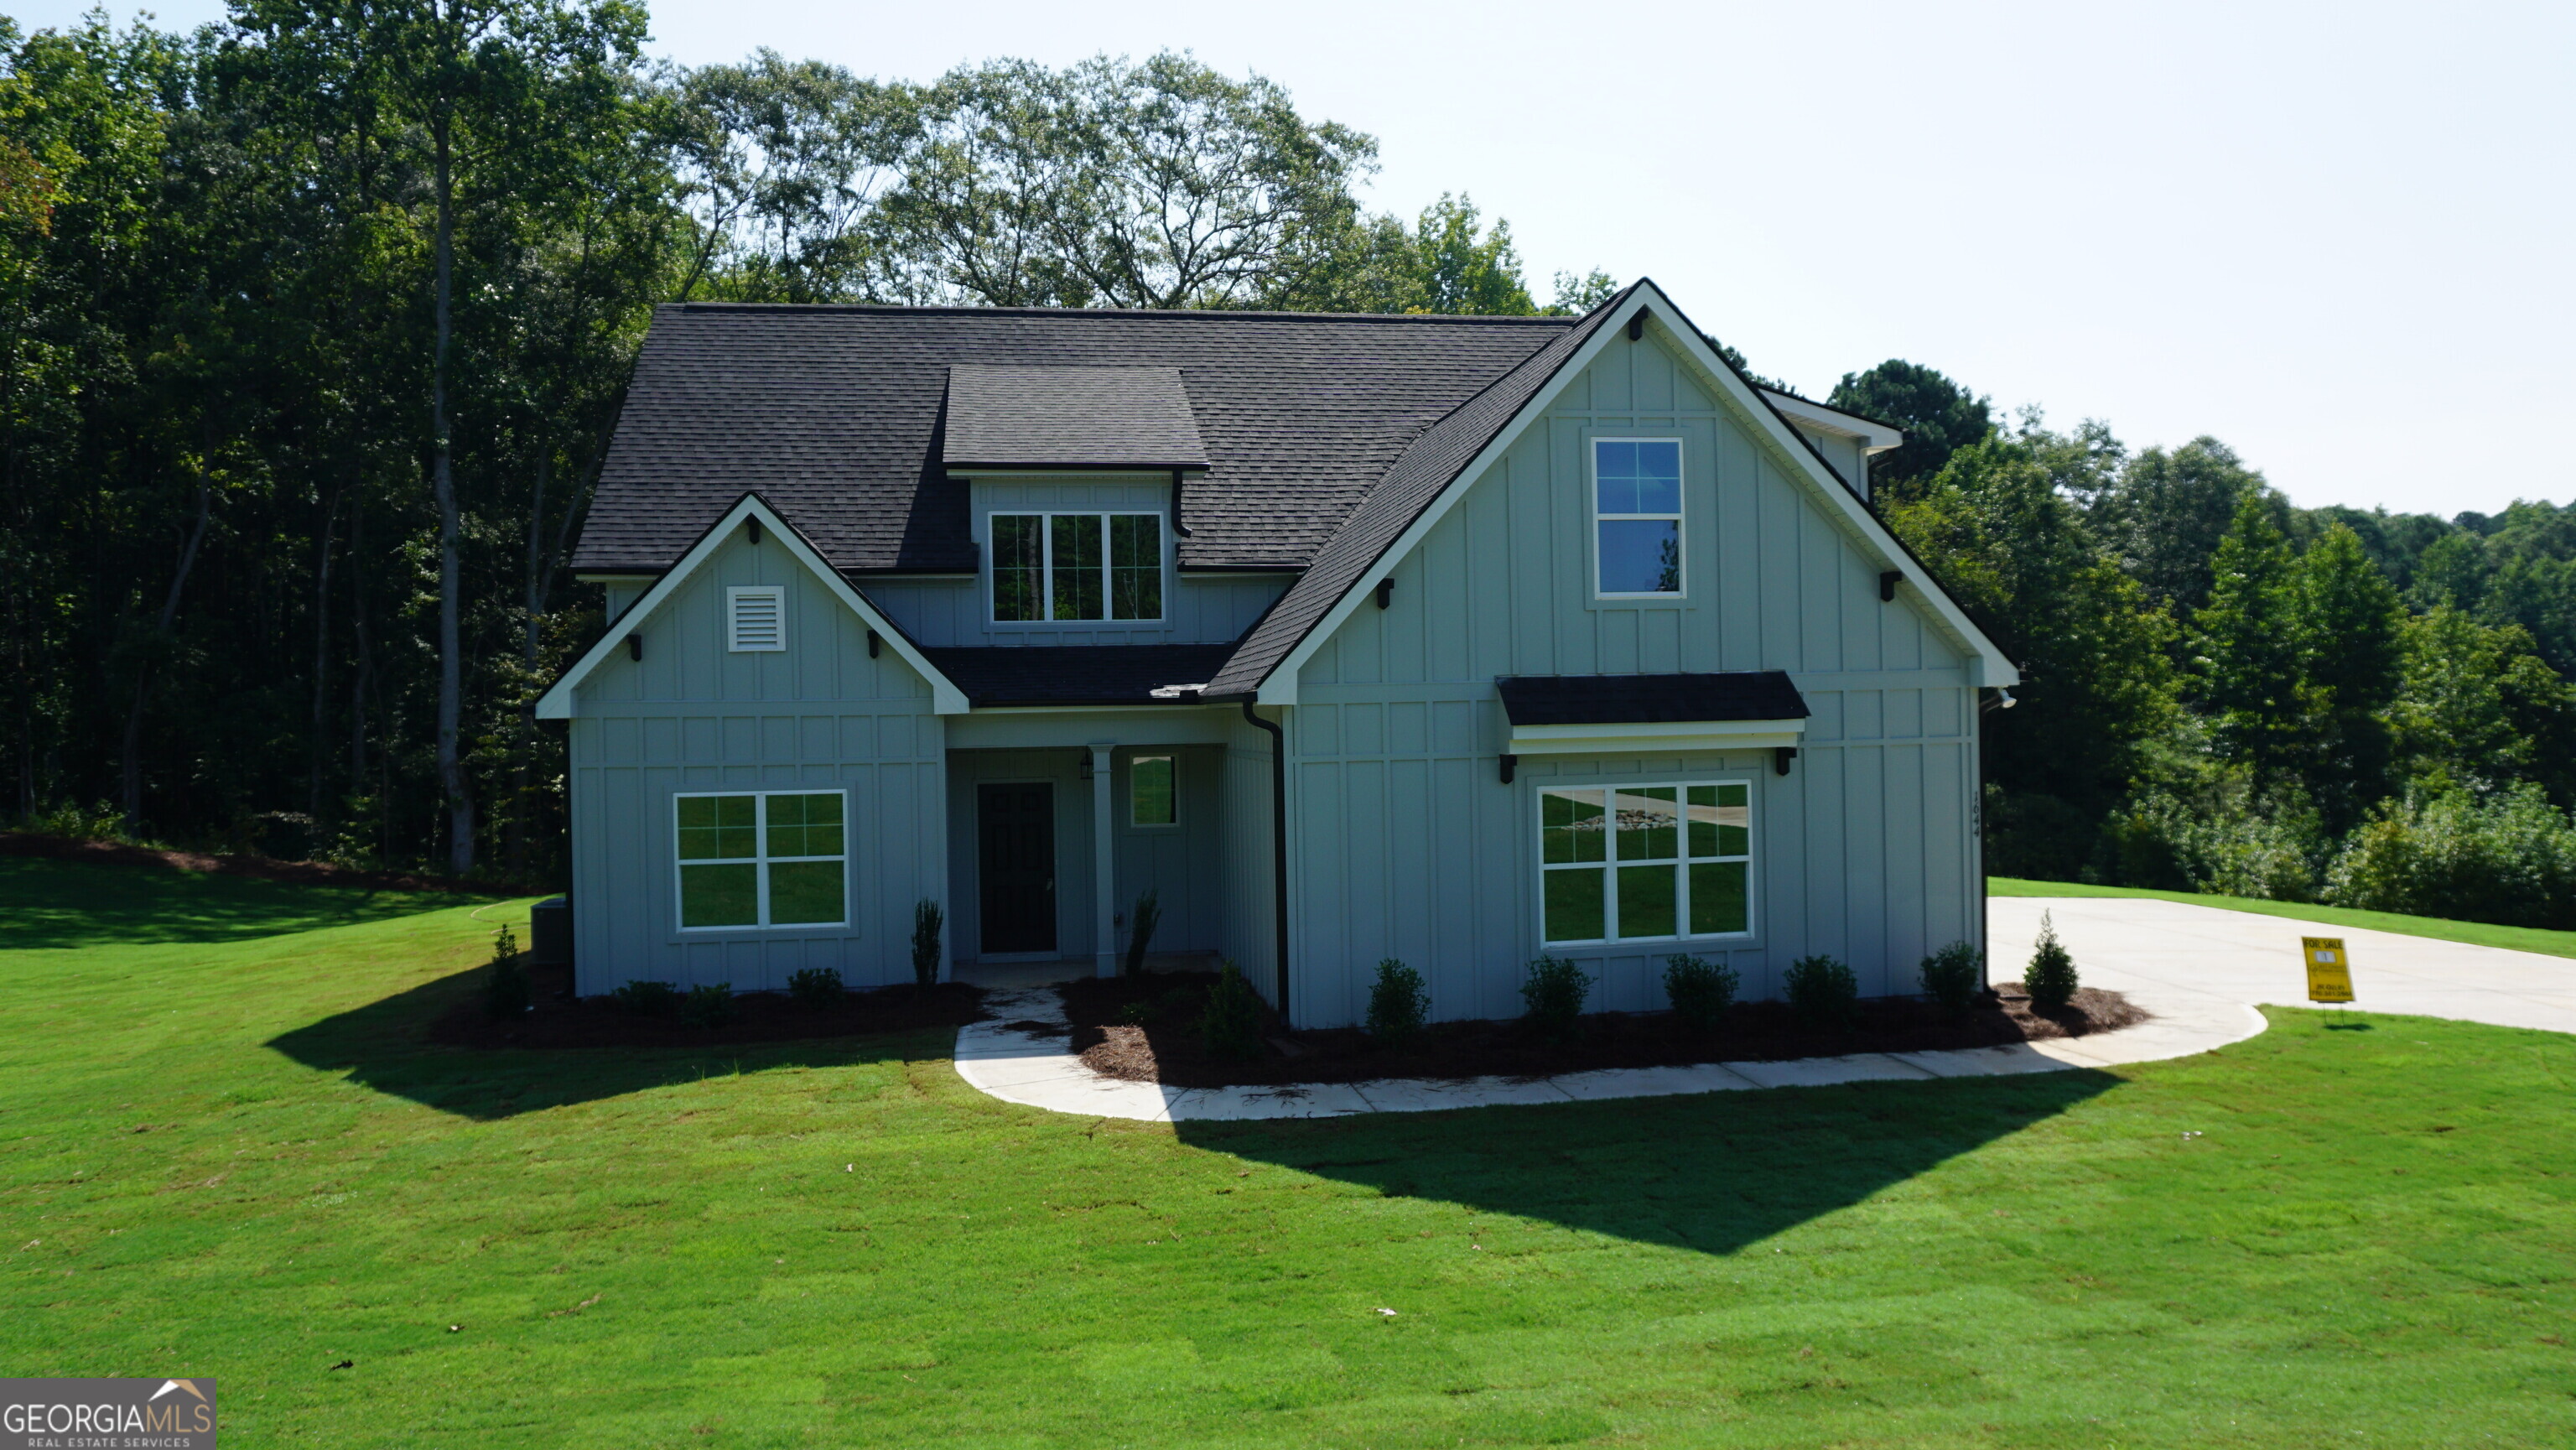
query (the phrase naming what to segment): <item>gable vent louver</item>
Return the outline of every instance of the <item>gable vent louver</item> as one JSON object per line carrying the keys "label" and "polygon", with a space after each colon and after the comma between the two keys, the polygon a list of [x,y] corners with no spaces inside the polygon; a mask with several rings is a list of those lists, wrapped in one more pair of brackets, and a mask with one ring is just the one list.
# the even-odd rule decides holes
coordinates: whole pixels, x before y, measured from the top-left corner
{"label": "gable vent louver", "polygon": [[729,651],[734,652],[776,652],[785,650],[783,591],[778,585],[728,588]]}

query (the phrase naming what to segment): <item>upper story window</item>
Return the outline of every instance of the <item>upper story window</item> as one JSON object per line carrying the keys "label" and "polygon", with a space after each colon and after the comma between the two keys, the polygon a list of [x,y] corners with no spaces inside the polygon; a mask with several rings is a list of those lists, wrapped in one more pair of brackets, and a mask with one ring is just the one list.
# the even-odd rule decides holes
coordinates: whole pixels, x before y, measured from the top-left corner
{"label": "upper story window", "polygon": [[1596,540],[1596,594],[1606,597],[1647,597],[1679,595],[1682,591],[1682,451],[1679,439],[1597,438],[1592,445]]}
{"label": "upper story window", "polygon": [[993,619],[997,622],[1116,620],[1155,621],[1163,618],[1162,516],[1152,513],[1086,512],[1082,513],[997,513],[990,515]]}

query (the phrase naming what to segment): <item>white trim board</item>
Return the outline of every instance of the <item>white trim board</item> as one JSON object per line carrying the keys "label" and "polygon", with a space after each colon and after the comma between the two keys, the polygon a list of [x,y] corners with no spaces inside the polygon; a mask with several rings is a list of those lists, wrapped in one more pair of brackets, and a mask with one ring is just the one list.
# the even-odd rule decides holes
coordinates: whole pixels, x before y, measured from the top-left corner
{"label": "white trim board", "polygon": [[1635,285],[1620,308],[1571,356],[1348,588],[1339,599],[1265,675],[1254,696],[1259,705],[1296,705],[1301,668],[1466,494],[1511,449],[1534,420],[1543,416],[1565,389],[1613,343],[1628,345],[1626,325],[1640,310],[1648,312],[1647,327],[1691,367],[1712,394],[1731,404],[1758,440],[1769,443],[1776,463],[1825,505],[1826,513],[1885,570],[1900,572],[1932,612],[1937,629],[1968,656],[1969,684],[2005,688],[2021,682],[2016,666],[1915,563],[1860,500],[1769,403],[1718,357],[1694,327],[1675,327],[1667,320],[1684,316],[1649,278]]}
{"label": "white trim board", "polygon": [[1803,737],[1804,718],[1776,720],[1611,723],[1517,726],[1511,728],[1508,749],[1513,754],[1604,754],[1706,752],[1797,746]]}
{"label": "white trim board", "polygon": [[[620,620],[646,618],[715,552],[746,519],[757,519],[791,555],[822,580],[825,586],[931,686],[935,713],[943,716],[968,714],[969,704],[963,692],[936,669],[902,630],[824,562],[813,546],[755,493],[746,493],[660,579],[620,616]],[[610,630],[578,659],[540,698],[533,711],[539,719],[573,719],[576,687],[623,642],[625,631]]]}

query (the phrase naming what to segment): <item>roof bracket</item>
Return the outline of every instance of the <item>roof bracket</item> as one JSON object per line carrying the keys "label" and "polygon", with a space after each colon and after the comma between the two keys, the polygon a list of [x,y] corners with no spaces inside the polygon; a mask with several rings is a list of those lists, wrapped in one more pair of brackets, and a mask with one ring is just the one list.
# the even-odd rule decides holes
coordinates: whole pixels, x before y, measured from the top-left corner
{"label": "roof bracket", "polygon": [[1640,308],[1628,321],[1626,330],[1628,339],[1633,342],[1641,340],[1648,316],[1648,309]]}
{"label": "roof bracket", "polygon": [[631,661],[640,662],[643,657],[643,636],[639,633],[631,633],[625,638]]}
{"label": "roof bracket", "polygon": [[1904,578],[1901,570],[1887,570],[1879,573],[1879,597],[1882,603],[1891,602],[1895,599],[1897,586]]}
{"label": "roof bracket", "polygon": [[1390,577],[1380,579],[1375,590],[1375,603],[1380,610],[1388,609],[1391,605],[1394,589],[1394,580]]}
{"label": "roof bracket", "polygon": [[1518,758],[1516,754],[1505,753],[1499,757],[1500,764],[1499,775],[1501,784],[1509,785],[1514,783]]}
{"label": "roof bracket", "polygon": [[1791,763],[1799,753],[1797,747],[1781,746],[1774,748],[1774,757],[1773,764],[1775,775],[1786,776],[1791,772]]}
{"label": "roof bracket", "polygon": [[761,541],[761,530],[758,518],[754,516],[745,519],[749,544],[757,547]]}
{"label": "roof bracket", "polygon": [[871,628],[867,635],[867,643],[869,658],[874,659],[880,657],[882,645],[881,633]]}

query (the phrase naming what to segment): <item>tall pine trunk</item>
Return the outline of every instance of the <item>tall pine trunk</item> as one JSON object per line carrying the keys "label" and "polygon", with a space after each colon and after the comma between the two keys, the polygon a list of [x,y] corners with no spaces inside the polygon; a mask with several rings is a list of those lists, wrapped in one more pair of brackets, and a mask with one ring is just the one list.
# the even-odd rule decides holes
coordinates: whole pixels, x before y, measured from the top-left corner
{"label": "tall pine trunk", "polygon": [[330,584],[339,500],[335,495],[328,503],[318,558],[315,594],[315,636],[310,753],[311,757],[307,813],[315,827],[323,818],[326,763],[329,753],[327,726],[328,651],[330,636]]}
{"label": "tall pine trunk", "polygon": [[140,752],[140,735],[151,687],[162,655],[167,648],[184,587],[197,557],[210,520],[210,482],[203,460],[197,469],[196,513],[157,622],[154,639],[138,665],[134,691],[121,742],[121,805],[123,830],[130,836],[139,828],[142,791]]}
{"label": "tall pine trunk", "polygon": [[474,812],[459,748],[463,655],[460,636],[460,521],[453,483],[448,398],[448,367],[451,338],[453,207],[453,115],[449,104],[441,100],[433,116],[436,188],[432,479],[439,520],[439,681],[436,712],[436,764],[449,814],[449,869],[455,876],[469,873],[474,863]]}

